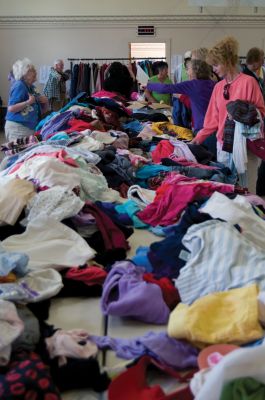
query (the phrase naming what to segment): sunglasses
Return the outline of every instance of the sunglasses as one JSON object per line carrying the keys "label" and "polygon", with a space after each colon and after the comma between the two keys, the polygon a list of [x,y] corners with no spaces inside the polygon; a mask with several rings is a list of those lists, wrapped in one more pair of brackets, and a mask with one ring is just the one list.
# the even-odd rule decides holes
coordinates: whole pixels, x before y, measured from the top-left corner
{"label": "sunglasses", "polygon": [[224,87],[223,96],[225,100],[229,100],[230,96],[229,92],[230,86],[229,82],[228,85],[227,83]]}

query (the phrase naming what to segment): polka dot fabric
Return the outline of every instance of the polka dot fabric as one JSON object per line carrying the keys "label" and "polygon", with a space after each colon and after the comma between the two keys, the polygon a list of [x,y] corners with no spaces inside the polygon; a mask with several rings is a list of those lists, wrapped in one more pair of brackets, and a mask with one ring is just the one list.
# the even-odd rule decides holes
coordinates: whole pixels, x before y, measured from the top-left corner
{"label": "polka dot fabric", "polygon": [[11,400],[17,399],[24,400],[61,400],[60,394],[51,379],[48,367],[43,363],[39,356],[35,353],[20,352],[13,355],[7,371],[0,374],[0,399]]}

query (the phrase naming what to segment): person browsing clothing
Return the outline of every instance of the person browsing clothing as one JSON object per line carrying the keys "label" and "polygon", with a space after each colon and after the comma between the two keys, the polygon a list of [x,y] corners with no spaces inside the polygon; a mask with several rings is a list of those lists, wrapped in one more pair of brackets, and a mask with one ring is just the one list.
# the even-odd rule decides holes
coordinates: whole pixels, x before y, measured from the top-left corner
{"label": "person browsing clothing", "polygon": [[[158,74],[150,78],[149,82],[152,83],[161,84],[172,84],[172,82],[168,76],[168,65],[166,62],[162,61],[158,63],[157,62],[156,68],[157,67]],[[154,90],[150,90],[150,86],[149,88],[146,88],[145,93],[144,93],[147,100],[152,103],[162,103],[170,105],[171,103],[171,95],[166,92],[158,92]]]}
{"label": "person browsing clothing", "polygon": [[215,83],[210,78],[211,72],[211,68],[205,61],[197,60],[192,60],[188,65],[187,73],[190,80],[175,84],[157,83],[148,82],[147,88],[150,92],[165,93],[171,94],[175,93],[189,95],[190,101],[195,133],[199,131],[203,126],[204,119],[210,99]]}
{"label": "person browsing clothing", "polygon": [[[232,154],[222,149],[223,145],[225,123],[228,115],[227,110],[227,104],[232,101],[241,100],[254,104],[256,108],[260,113],[262,118],[264,118],[265,112],[264,100],[258,84],[254,78],[240,72],[238,68],[238,42],[232,37],[226,37],[215,45],[209,52],[208,59],[212,66],[214,71],[222,80],[215,85],[204,120],[204,125],[192,142],[196,144],[202,144],[213,132],[217,132],[217,160],[223,163],[231,169],[235,169]],[[250,170],[257,171],[258,159],[254,155],[248,153],[247,176]],[[238,153],[238,157],[243,157],[239,149],[232,150]]]}
{"label": "person browsing clothing", "polygon": [[51,67],[48,79],[45,85],[43,92],[47,97],[49,101],[50,111],[59,111],[66,103],[66,81],[69,77],[63,72],[64,64],[63,60],[59,59],[54,61],[53,67]]}
{"label": "person browsing clothing", "polygon": [[115,60],[109,67],[106,72],[106,77],[103,83],[103,89],[106,91],[112,92],[122,96],[127,100],[129,100],[132,92],[133,92],[135,83],[135,76],[133,79],[131,68]]}
{"label": "person browsing clothing", "polygon": [[37,76],[36,68],[29,59],[25,58],[22,60],[17,60],[14,64],[12,69],[15,81],[13,83],[10,90],[5,127],[5,134],[8,141],[12,141],[21,138],[34,134],[34,130],[41,117],[42,113],[46,112],[48,107],[48,99],[44,96],[40,95],[33,84],[36,80]]}
{"label": "person browsing clothing", "polygon": [[189,63],[192,57],[192,52],[189,50],[185,52],[184,57],[184,62],[178,65],[177,65],[176,69],[174,73],[174,83],[179,83],[188,80],[187,67],[187,63]]}
{"label": "person browsing clothing", "polygon": [[[265,101],[265,69],[263,65],[264,63],[264,52],[261,48],[253,47],[247,52],[246,59],[246,64],[242,64],[242,72],[252,77],[256,80],[259,85],[262,94]],[[265,161],[262,160],[260,165],[258,169],[258,175],[256,185],[256,191],[257,195],[261,196],[265,196]]]}
{"label": "person browsing clothing", "polygon": [[248,50],[246,57],[246,64],[242,64],[242,72],[248,75],[253,77],[258,83],[260,87],[262,94],[265,100],[265,69],[263,65],[264,63],[264,52],[263,50],[256,47],[254,47]]}

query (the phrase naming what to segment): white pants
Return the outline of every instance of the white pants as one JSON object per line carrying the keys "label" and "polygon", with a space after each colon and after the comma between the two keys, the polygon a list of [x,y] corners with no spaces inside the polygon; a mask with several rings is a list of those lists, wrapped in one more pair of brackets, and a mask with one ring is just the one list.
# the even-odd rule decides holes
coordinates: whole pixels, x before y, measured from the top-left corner
{"label": "white pants", "polygon": [[8,142],[14,141],[17,139],[30,136],[30,135],[34,135],[35,131],[33,129],[29,129],[29,128],[20,123],[15,122],[7,120],[5,124],[5,135]]}
{"label": "white pants", "polygon": [[[257,171],[260,163],[260,159],[258,157],[248,150],[247,149],[247,154],[248,160],[246,173],[237,175],[239,176],[239,185],[243,187],[247,187],[251,193],[256,193]],[[222,145],[217,141],[217,160],[222,163],[233,171],[235,168],[232,157],[232,153],[227,153],[229,152],[222,151]]]}

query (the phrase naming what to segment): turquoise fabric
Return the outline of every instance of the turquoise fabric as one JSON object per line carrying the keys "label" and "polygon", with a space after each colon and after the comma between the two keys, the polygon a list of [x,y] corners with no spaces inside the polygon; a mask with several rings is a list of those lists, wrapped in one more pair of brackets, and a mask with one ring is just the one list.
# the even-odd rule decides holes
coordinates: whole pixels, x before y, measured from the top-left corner
{"label": "turquoise fabric", "polygon": [[137,228],[145,228],[149,226],[141,221],[136,215],[140,210],[140,209],[136,203],[132,200],[129,200],[124,203],[120,205],[117,205],[115,208],[116,211],[121,214],[128,214],[131,219],[132,219],[134,227]]}

